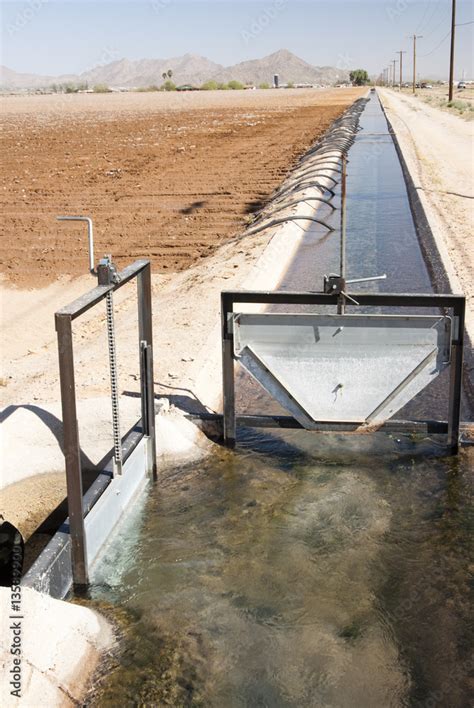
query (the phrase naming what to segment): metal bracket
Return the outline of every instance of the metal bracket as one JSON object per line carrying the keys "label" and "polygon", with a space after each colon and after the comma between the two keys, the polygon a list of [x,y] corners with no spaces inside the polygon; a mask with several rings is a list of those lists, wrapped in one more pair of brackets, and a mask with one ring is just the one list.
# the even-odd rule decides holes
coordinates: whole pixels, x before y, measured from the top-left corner
{"label": "metal bracket", "polygon": [[344,277],[334,274],[324,275],[324,281],[323,292],[327,294],[340,295],[345,288],[346,282]]}
{"label": "metal bracket", "polygon": [[325,294],[340,295],[340,301],[338,304],[338,314],[344,314],[344,298],[357,305],[360,304],[352,297],[345,292],[346,283],[351,281],[346,281],[344,277],[332,274],[328,276],[324,276],[324,287],[323,289]]}
{"label": "metal bracket", "polygon": [[116,284],[120,282],[121,278],[118,271],[116,266],[112,261],[112,255],[105,255],[99,262],[97,269],[98,285],[105,285]]}

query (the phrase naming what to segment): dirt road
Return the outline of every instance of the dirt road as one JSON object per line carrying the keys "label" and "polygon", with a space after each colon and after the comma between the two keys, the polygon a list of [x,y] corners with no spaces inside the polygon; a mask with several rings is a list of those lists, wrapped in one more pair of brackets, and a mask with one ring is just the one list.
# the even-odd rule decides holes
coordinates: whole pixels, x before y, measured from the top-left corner
{"label": "dirt road", "polygon": [[412,177],[428,218],[454,292],[461,290],[466,294],[468,311],[465,324],[474,342],[474,250],[473,237],[474,215],[474,167],[473,150],[474,124],[427,105],[418,99],[385,90],[380,93],[389,119],[395,131]]}
{"label": "dirt road", "polygon": [[9,282],[27,288],[48,285],[60,275],[79,275],[87,271],[87,255],[84,225],[57,223],[54,218],[60,214],[85,214],[94,217],[97,255],[111,252],[120,267],[135,257],[151,257],[155,272],[182,270],[214,251],[224,241],[242,229],[300,155],[362,91],[358,89],[320,91],[316,90],[237,91],[177,94],[135,94],[11,97],[3,100],[2,174],[0,196],[3,224],[2,268]]}

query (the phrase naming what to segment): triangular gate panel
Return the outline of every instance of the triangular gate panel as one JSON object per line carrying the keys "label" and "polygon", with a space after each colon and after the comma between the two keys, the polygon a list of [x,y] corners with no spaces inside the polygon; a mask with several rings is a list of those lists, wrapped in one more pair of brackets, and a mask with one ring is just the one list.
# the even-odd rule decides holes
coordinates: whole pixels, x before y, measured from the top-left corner
{"label": "triangular gate panel", "polygon": [[240,314],[233,315],[234,337],[234,354],[249,373],[306,428],[322,421],[380,424],[392,416],[426,386],[449,364],[451,324],[450,318],[439,316],[370,315]]}

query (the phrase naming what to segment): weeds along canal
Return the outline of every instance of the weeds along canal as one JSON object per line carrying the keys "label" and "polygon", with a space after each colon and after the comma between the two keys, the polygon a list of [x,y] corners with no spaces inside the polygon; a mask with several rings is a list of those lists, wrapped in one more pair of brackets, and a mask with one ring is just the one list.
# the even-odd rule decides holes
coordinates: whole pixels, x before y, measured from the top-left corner
{"label": "weeds along canal", "polygon": [[[472,558],[472,448],[462,449],[458,456],[448,456],[441,439],[419,436],[313,434],[298,430],[264,433],[240,428],[236,450],[219,449],[199,464],[170,470],[129,513],[103,555],[92,576],[90,600],[128,618],[119,652],[107,662],[87,700],[87,705],[161,705],[302,707],[307,706],[361,707],[447,705],[458,708],[468,705],[472,627],[469,623],[469,571]],[[400,164],[377,97],[371,96],[360,119],[361,129],[349,154],[348,191],[348,278],[387,273],[387,280],[367,284],[366,288],[397,292],[432,292],[431,282],[418,244]],[[323,274],[338,271],[339,241],[316,227],[308,233],[280,287],[290,289],[321,289]],[[240,410],[268,412],[271,404],[242,379],[238,385]],[[427,391],[410,405],[415,412],[444,406],[443,379],[434,391]]]}

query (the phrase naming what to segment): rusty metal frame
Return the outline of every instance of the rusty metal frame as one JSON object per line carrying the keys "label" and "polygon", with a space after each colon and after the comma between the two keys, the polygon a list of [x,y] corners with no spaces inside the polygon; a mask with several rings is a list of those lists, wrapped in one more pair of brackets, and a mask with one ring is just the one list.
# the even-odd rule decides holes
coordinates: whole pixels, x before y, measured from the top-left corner
{"label": "rusty metal frame", "polygon": [[55,324],[58,342],[59,364],[67,493],[73,582],[75,586],[86,586],[88,582],[87,548],[84,521],[82,473],[76,399],[72,323],[76,319],[105,299],[108,293],[118,290],[136,277],[137,283],[142,410],[142,436],[150,437],[152,474],[156,479],[156,454],[152,340],[151,269],[149,260],[138,260],[119,273],[120,281],[109,285],[100,285],[78,298],[55,313]]}

